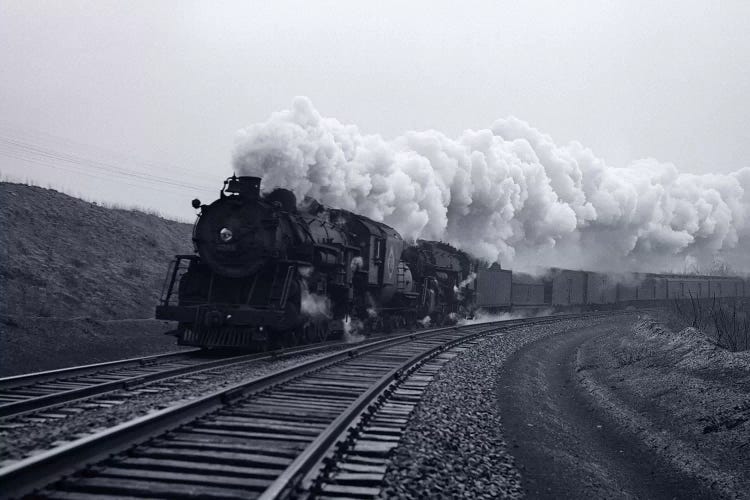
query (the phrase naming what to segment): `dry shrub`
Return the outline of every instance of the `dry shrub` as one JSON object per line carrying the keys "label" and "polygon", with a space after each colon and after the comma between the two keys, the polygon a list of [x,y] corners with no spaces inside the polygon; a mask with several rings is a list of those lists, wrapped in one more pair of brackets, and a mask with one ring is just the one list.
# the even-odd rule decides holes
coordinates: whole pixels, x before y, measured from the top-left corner
{"label": "dry shrub", "polygon": [[691,326],[704,332],[716,345],[733,352],[745,351],[750,349],[750,300],[739,298],[726,298],[698,299],[691,296],[689,300],[673,300],[671,311]]}

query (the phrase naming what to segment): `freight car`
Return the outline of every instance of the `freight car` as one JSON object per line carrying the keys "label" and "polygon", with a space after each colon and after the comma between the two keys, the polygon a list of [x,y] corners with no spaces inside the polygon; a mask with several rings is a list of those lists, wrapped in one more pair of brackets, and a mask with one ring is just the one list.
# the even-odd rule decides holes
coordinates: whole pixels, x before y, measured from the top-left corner
{"label": "freight car", "polygon": [[546,307],[550,305],[552,296],[552,281],[522,273],[513,273],[511,283],[512,288],[511,293],[511,305],[513,309],[536,309],[542,307]]}
{"label": "freight car", "polygon": [[[533,276],[522,273],[512,273],[510,280],[510,300],[506,302],[506,296],[491,305],[482,304],[483,308],[499,310],[597,310],[629,307],[649,307],[663,305],[672,300],[727,298],[747,296],[748,290],[747,280],[735,277],[640,273],[614,274],[552,268],[540,276]],[[486,281],[480,272],[478,283]]]}
{"label": "freight car", "polygon": [[639,306],[650,306],[663,304],[670,300],[708,299],[717,298],[742,297],[744,292],[743,280],[735,277],[638,273],[616,276],[589,272],[587,282],[587,304],[595,309],[615,306],[622,307],[630,305]]}

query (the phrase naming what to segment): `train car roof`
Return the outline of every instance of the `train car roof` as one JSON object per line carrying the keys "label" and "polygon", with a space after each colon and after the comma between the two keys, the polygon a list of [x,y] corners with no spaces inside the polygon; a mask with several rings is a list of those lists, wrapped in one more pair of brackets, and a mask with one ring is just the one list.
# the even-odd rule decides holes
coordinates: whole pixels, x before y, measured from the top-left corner
{"label": "train car roof", "polygon": [[646,276],[653,278],[680,279],[690,280],[699,279],[726,280],[738,280],[743,278],[736,276],[703,275],[672,274],[670,273],[647,273]]}

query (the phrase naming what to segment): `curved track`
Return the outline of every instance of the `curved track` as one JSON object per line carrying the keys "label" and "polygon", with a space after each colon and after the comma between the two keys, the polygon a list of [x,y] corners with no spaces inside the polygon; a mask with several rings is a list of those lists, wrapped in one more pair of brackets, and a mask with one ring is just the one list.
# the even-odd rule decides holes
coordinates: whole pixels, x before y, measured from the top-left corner
{"label": "curved track", "polygon": [[[394,395],[419,400],[416,390],[427,385],[424,379],[410,379],[408,387],[395,388],[421,366],[436,368],[428,362],[446,349],[513,326],[555,321],[573,317],[568,315],[559,317],[518,320],[430,330],[387,338],[341,351],[225,389],[181,405],[162,410],[0,469],[0,482],[6,494],[21,495],[33,492],[35,496],[51,498],[89,498],[93,495],[114,496],[248,498],[262,496],[266,498],[288,497],[322,490],[332,494],[330,467],[326,469],[322,460],[365,436],[358,449],[376,453],[388,450],[410,410],[400,402],[384,404]],[[374,481],[374,476],[343,476],[355,482],[348,487],[360,488],[359,480]],[[368,464],[360,461],[346,466],[350,472]],[[334,481],[338,485],[343,479],[339,474]],[[364,424],[372,426],[362,433]]]}

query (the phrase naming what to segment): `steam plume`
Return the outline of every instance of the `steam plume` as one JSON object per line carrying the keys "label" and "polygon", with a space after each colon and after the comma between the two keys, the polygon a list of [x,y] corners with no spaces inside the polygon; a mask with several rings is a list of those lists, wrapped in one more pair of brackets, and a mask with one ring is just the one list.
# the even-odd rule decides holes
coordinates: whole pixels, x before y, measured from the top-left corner
{"label": "steam plume", "polygon": [[283,187],[293,190],[299,199],[309,195],[328,205],[355,211],[393,226],[408,239],[422,238],[446,241],[490,262],[498,260],[515,269],[529,269],[538,264],[597,270],[659,270],[679,268],[688,257],[706,263],[718,256],[737,270],[750,271],[750,166],[728,174],[693,175],[679,172],[674,165],[650,159],[636,161],[625,167],[611,167],[578,142],[557,146],[550,137],[515,118],[501,119],[487,129],[467,130],[454,139],[434,130],[409,132],[392,140],[361,133],[356,126],[322,117],[307,98],[298,97],[290,109],[275,113],[266,121],[239,131],[234,154],[234,168],[238,174],[263,176],[263,190]]}

